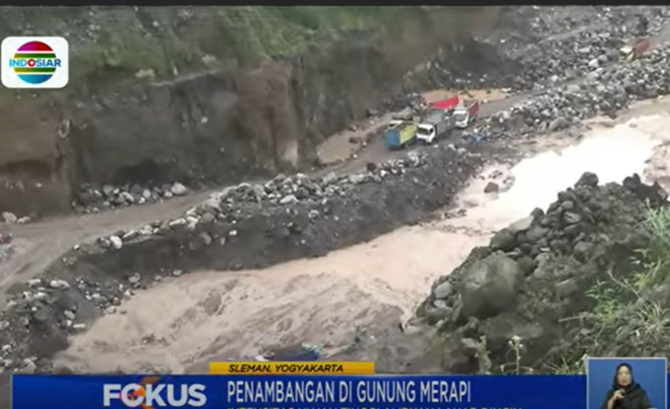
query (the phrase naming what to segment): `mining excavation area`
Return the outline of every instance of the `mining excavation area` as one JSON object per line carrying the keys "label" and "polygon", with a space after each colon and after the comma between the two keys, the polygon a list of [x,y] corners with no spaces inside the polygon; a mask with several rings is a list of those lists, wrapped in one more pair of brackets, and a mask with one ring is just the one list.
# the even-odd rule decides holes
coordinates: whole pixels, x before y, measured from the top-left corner
{"label": "mining excavation area", "polygon": [[[663,278],[645,271],[669,222],[665,189],[670,189],[670,59],[670,8],[663,6],[516,7],[495,8],[475,15],[478,29],[464,28],[467,38],[450,59],[437,50],[451,33],[436,31],[430,39],[413,38],[406,46],[424,41],[426,49],[407,54],[402,77],[379,80],[374,65],[354,79],[349,71],[362,69],[356,55],[339,44],[332,53],[343,53],[331,78],[320,66],[333,56],[305,54],[304,72],[278,58],[257,69],[237,72],[230,91],[206,74],[165,79],[135,74],[135,81],[149,81],[154,88],[167,87],[179,97],[200,101],[201,112],[182,100],[169,108],[184,115],[183,129],[165,133],[166,142],[150,139],[165,125],[128,114],[120,99],[100,102],[93,127],[108,128],[127,119],[130,131],[149,136],[110,143],[102,130],[91,137],[80,126],[88,111],[72,117],[58,139],[64,165],[39,183],[42,166],[31,160],[7,165],[0,153],[0,178],[5,186],[0,199],[0,302],[0,373],[204,373],[209,361],[252,359],[267,348],[302,343],[319,344],[326,358],[373,360],[381,372],[508,373],[510,338],[519,337],[526,343],[521,366],[542,373],[574,373],[583,354],[661,355],[670,336],[666,326],[654,326],[625,296],[618,307],[638,318],[621,325],[631,331],[659,329],[625,343],[613,342],[617,335],[604,323],[597,293],[606,284],[629,283],[661,312],[668,311]],[[463,129],[453,129],[430,145],[415,142],[394,150],[384,136],[389,122],[402,116],[420,117],[428,105],[456,96],[481,102],[478,118]],[[646,16],[651,47],[636,58],[622,58],[620,48],[639,27],[640,16]],[[112,173],[102,152],[120,156],[136,142],[137,151]],[[142,157],[149,146],[178,159],[159,164]],[[52,213],[43,193],[55,190]],[[251,110],[267,91],[274,98]],[[163,109],[147,92],[147,104]],[[66,206],[56,213],[56,195]],[[339,81],[347,100],[330,81]],[[332,116],[320,109],[330,103]],[[180,145],[195,134],[192,145]],[[290,81],[305,81],[295,89]]]}

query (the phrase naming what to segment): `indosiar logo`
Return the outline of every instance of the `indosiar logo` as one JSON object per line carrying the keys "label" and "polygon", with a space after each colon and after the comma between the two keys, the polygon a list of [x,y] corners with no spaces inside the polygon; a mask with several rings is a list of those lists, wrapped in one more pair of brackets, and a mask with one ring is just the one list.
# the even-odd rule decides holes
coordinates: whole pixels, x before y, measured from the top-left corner
{"label": "indosiar logo", "polygon": [[69,82],[69,46],[67,40],[61,37],[6,37],[2,43],[2,84],[9,88],[63,88]]}
{"label": "indosiar logo", "polygon": [[205,385],[199,384],[183,384],[157,383],[159,377],[144,378],[141,383],[121,384],[105,384],[103,387],[103,407],[111,407],[115,401],[119,401],[125,406],[129,408],[156,409],[161,408],[196,408],[201,407],[207,404],[207,397],[205,393]]}

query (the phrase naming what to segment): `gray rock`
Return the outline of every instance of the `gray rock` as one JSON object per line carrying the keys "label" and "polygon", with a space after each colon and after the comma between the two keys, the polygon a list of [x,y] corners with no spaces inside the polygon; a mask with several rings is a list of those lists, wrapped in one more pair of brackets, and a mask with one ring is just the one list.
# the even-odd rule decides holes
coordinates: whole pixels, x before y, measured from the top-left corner
{"label": "gray rock", "polygon": [[292,194],[290,195],[284,196],[280,201],[279,203],[283,205],[285,205],[298,202],[298,200],[296,196]]}
{"label": "gray rock", "polygon": [[490,241],[489,246],[494,250],[510,251],[514,249],[516,245],[515,237],[514,233],[507,229],[502,229],[493,235]]}
{"label": "gray rock", "polygon": [[355,184],[360,184],[365,182],[366,180],[366,175],[362,174],[357,174],[355,175],[350,175],[348,179],[349,179],[350,183]]}
{"label": "gray rock", "polygon": [[444,299],[450,296],[453,292],[453,286],[450,282],[446,281],[436,286],[433,290],[433,294],[436,299]]}
{"label": "gray rock", "polygon": [[532,215],[521,219],[513,223],[509,226],[507,228],[510,232],[515,234],[526,231],[531,227],[534,220],[534,218]]}
{"label": "gray rock", "polygon": [[499,254],[493,254],[475,263],[465,272],[462,291],[463,313],[465,317],[485,318],[494,316],[514,306],[516,296],[524,281],[524,275],[517,262],[506,256]]}
{"label": "gray rock", "polygon": [[121,238],[117,236],[111,236],[110,235],[109,240],[112,245],[116,250],[120,250],[123,246],[123,243]]}
{"label": "gray rock", "polygon": [[187,194],[188,190],[184,185],[178,182],[176,182],[170,187],[170,191],[173,195],[178,196],[182,196],[186,194]]}
{"label": "gray rock", "polygon": [[552,132],[564,129],[569,125],[569,122],[563,117],[557,117],[549,124],[548,129],[549,132]]}
{"label": "gray rock", "polygon": [[575,185],[575,187],[581,186],[594,187],[598,185],[599,181],[598,176],[595,174],[591,172],[584,172],[578,181]]}
{"label": "gray rock", "polygon": [[582,217],[580,214],[572,212],[565,212],[563,216],[564,221],[569,224],[576,224],[582,221]]}
{"label": "gray rock", "polygon": [[494,182],[488,182],[484,189],[484,193],[493,193],[498,192],[500,188],[498,184]]}
{"label": "gray rock", "polygon": [[33,374],[37,371],[37,366],[33,360],[29,358],[27,358],[23,360],[23,365],[20,371],[21,373],[28,374]]}
{"label": "gray rock", "polygon": [[205,213],[200,219],[200,223],[205,224],[209,224],[213,223],[216,219],[214,215],[210,213]]}
{"label": "gray rock", "polygon": [[570,296],[580,291],[579,283],[574,279],[568,279],[563,281],[556,284],[556,292],[560,297],[565,298]]}
{"label": "gray rock", "polygon": [[573,255],[578,261],[583,262],[587,262],[594,248],[594,244],[589,242],[584,241],[580,241],[576,243],[573,249]]}
{"label": "gray rock", "polygon": [[471,338],[464,338],[460,340],[461,344],[462,347],[465,352],[469,354],[476,354],[479,348],[479,343],[475,340]]}
{"label": "gray rock", "polygon": [[200,235],[200,237],[202,241],[206,246],[211,244],[213,240],[211,236],[206,232],[202,232]]}
{"label": "gray rock", "polygon": [[115,188],[114,187],[109,185],[105,185],[104,187],[103,185],[102,191],[107,198],[108,196],[108,198],[113,196],[115,192]]}
{"label": "gray rock", "polygon": [[566,87],[566,91],[572,93],[579,93],[580,91],[580,86],[577,84],[571,84]]}
{"label": "gray rock", "polygon": [[527,256],[523,256],[518,259],[517,262],[524,275],[527,276],[532,274],[537,266],[537,262],[532,258]]}
{"label": "gray rock", "polygon": [[49,284],[51,288],[56,289],[64,290],[70,288],[70,286],[68,282],[67,281],[55,279],[56,280],[51,280]]}
{"label": "gray rock", "polygon": [[526,236],[531,242],[535,242],[546,236],[546,235],[549,231],[549,229],[538,225],[532,227],[526,232]]}
{"label": "gray rock", "polygon": [[3,212],[2,215],[4,222],[8,224],[13,224],[17,223],[18,219],[16,215],[10,212]]}
{"label": "gray rock", "polygon": [[567,200],[563,202],[562,202],[560,206],[560,209],[563,211],[569,211],[574,210],[575,206],[574,202],[571,200]]}
{"label": "gray rock", "polygon": [[333,172],[331,172],[322,178],[322,184],[326,185],[326,186],[336,182],[338,180],[338,176]]}
{"label": "gray rock", "polygon": [[211,197],[207,199],[202,203],[202,208],[206,211],[213,213],[217,213],[221,211],[220,202],[217,198]]}

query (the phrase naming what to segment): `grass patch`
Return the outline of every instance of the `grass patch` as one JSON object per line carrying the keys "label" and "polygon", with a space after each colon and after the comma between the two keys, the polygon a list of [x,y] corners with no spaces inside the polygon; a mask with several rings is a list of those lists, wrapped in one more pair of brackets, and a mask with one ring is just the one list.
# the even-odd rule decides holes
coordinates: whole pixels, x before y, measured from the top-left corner
{"label": "grass patch", "polygon": [[580,319],[589,332],[582,340],[580,345],[584,355],[580,358],[563,357],[564,364],[551,367],[553,373],[575,374],[584,372],[583,358],[590,356],[610,356],[612,345],[624,346],[633,351],[662,352],[670,341],[670,298],[666,295],[670,280],[670,208],[665,207],[657,209],[649,209],[643,225],[651,234],[651,240],[647,248],[637,250],[638,257],[631,261],[637,266],[637,270],[630,278],[616,278],[610,271],[607,275],[608,279],[601,281],[588,290],[587,296],[594,301],[594,308]]}
{"label": "grass patch", "polygon": [[[401,32],[406,20],[433,16],[433,20],[441,21],[450,16],[465,25],[482,7],[434,7],[429,10],[422,6],[152,6],[54,7],[50,8],[5,6],[0,17],[0,29],[5,35],[34,34],[34,26],[44,35],[65,35],[70,43],[71,65],[70,82],[72,86],[94,89],[122,82],[132,82],[139,79],[169,79],[215,70],[256,67],[267,59],[298,56],[309,50],[339,39],[361,39],[362,35],[386,28],[391,32]],[[0,93],[0,102],[17,98],[13,93]],[[36,91],[26,97],[39,96],[40,92]]]}
{"label": "grass patch", "polygon": [[[629,279],[617,278],[609,270],[608,279],[598,282],[588,290],[586,295],[594,301],[594,307],[588,312],[572,319],[579,320],[585,332],[581,338],[570,347],[570,351],[558,357],[557,362],[545,364],[543,372],[562,375],[585,374],[586,365],[585,360],[590,356],[611,356],[612,345],[624,343],[634,351],[657,353],[666,351],[670,341],[670,260],[670,208],[665,207],[657,209],[649,209],[643,225],[651,234],[651,240],[648,247],[637,251],[638,255],[632,262],[639,268]],[[523,339],[515,335],[508,341],[510,358],[509,363],[500,366],[499,374],[534,374],[533,368],[525,367],[521,364],[525,348]],[[485,356],[489,354],[485,340],[482,339],[480,355]],[[623,332],[622,340],[616,339]],[[484,357],[484,362],[491,361]]]}
{"label": "grass patch", "polygon": [[224,66],[237,67],[253,66],[268,58],[296,55],[304,52],[310,47],[343,33],[362,30],[372,30],[397,18],[418,11],[418,7],[372,6],[361,7],[343,6],[215,6],[194,8],[178,7],[160,7],[122,8],[106,18],[114,21],[103,21],[94,41],[84,43],[74,51],[72,66],[72,78],[94,81],[111,81],[131,77],[141,70],[151,70],[158,76],[169,76],[183,71]]}
{"label": "grass patch", "polygon": [[[297,55],[340,36],[363,30],[372,31],[390,22],[420,12],[418,6],[197,6],[177,6],[134,7],[124,6],[85,7],[18,7],[8,6],[3,8],[0,31],[7,35],[34,34],[29,27],[38,26],[43,35],[66,35],[70,43],[71,64],[70,85],[98,88],[111,84],[134,81],[143,75],[153,78],[168,78],[215,69],[230,69],[256,66],[264,60]],[[0,94],[0,103],[12,103],[17,99],[31,99],[54,91],[31,90],[27,91],[3,90]],[[67,25],[62,21],[77,21],[77,25]]]}

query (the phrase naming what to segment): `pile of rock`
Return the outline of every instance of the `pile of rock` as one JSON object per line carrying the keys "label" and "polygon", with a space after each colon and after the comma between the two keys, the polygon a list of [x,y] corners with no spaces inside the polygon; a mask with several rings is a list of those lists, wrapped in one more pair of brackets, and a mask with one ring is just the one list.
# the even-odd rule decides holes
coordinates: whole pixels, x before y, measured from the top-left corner
{"label": "pile of rock", "polygon": [[[641,183],[637,175],[627,178],[622,185],[612,183],[599,187],[596,174],[585,173],[574,187],[559,193],[557,201],[549,206],[546,212],[538,208],[529,216],[496,233],[488,246],[474,249],[466,261],[450,275],[441,278],[434,284],[432,293],[417,311],[419,317],[440,328],[448,337],[446,369],[456,373],[473,373],[487,371],[500,371],[514,361],[509,343],[510,339],[522,339],[525,349],[521,355],[521,365],[536,371],[549,370],[548,365],[558,363],[560,354],[570,348],[574,340],[590,329],[581,327],[581,320],[571,320],[594,306],[586,293],[596,282],[632,274],[631,257],[648,244],[650,236],[642,224],[648,204],[654,207],[664,205],[667,196],[658,185],[648,186]],[[491,367],[482,368],[481,346],[484,341]]]}
{"label": "pile of rock", "polygon": [[[0,373],[7,370],[29,373],[34,372],[40,364],[37,357],[26,357],[26,345],[14,341],[26,335],[27,331],[40,329],[53,340],[59,340],[52,347],[58,348],[58,342],[65,342],[68,334],[80,332],[86,329],[91,320],[101,313],[112,314],[119,312],[118,308],[122,300],[130,298],[137,289],[145,289],[162,281],[162,276],[142,277],[138,272],[128,277],[126,281],[104,280],[95,280],[91,278],[77,277],[70,282],[54,278],[37,278],[29,280],[23,287],[22,291],[13,295],[7,306],[13,314],[5,314],[0,322],[0,331],[11,328],[12,334],[8,331],[4,333],[8,337],[0,337]],[[179,276],[181,272],[173,271],[172,276]]]}
{"label": "pile of rock", "polygon": [[14,213],[10,212],[3,212],[2,215],[2,220],[0,220],[0,222],[3,222],[7,224],[23,224],[27,223],[31,220],[29,216],[17,217]]}
{"label": "pile of rock", "polygon": [[637,25],[643,15],[648,21],[648,36],[658,33],[668,21],[670,9],[664,6],[659,7],[637,6],[619,8],[597,7],[598,6],[566,8],[575,10],[545,10],[531,20],[532,31],[526,34],[537,41],[522,38],[506,47],[506,40],[501,44],[500,51],[514,58],[523,66],[516,79],[515,88],[526,90],[541,90],[565,81],[579,78],[619,60],[619,49],[640,35]]}
{"label": "pile of rock", "polygon": [[172,220],[167,224],[174,226],[187,224],[193,230],[198,223],[206,224],[218,219],[233,222],[245,217],[249,213],[259,212],[259,207],[285,207],[297,212],[303,207],[310,207],[310,219],[319,218],[319,212],[313,205],[320,205],[326,209],[330,199],[345,196],[356,186],[368,183],[380,183],[391,178],[402,177],[408,169],[422,166],[427,163],[427,156],[411,151],[406,158],[391,160],[378,165],[369,163],[366,172],[339,176],[334,173],[330,173],[318,179],[313,179],[304,174],[289,176],[280,175],[263,184],[242,183],[213,194],[200,205],[187,211],[183,218]]}
{"label": "pile of rock", "polygon": [[[391,160],[378,165],[369,163],[366,172],[350,175],[338,176],[332,172],[320,178],[311,178],[303,173],[291,176],[279,175],[267,182],[259,184],[241,183],[211,194],[203,203],[190,209],[181,217],[170,220],[159,221],[128,231],[120,230],[113,235],[97,239],[98,245],[105,250],[120,250],[125,243],[142,241],[156,235],[164,235],[176,230],[195,231],[199,225],[208,225],[217,221],[235,224],[254,215],[282,208],[287,212],[298,214],[307,211],[310,221],[329,213],[330,202],[334,199],[343,197],[350,193],[355,187],[370,183],[377,184],[404,176],[408,169],[417,168],[427,164],[427,155],[409,151],[407,158]],[[212,242],[212,237],[203,237],[204,242]],[[468,155],[464,150],[460,150],[461,155]],[[236,230],[231,230],[230,235],[236,235]],[[446,149],[457,149],[452,146]]]}
{"label": "pile of rock", "polygon": [[617,26],[617,30],[594,32],[587,31],[570,38],[570,41],[549,41],[544,44],[540,44],[535,50],[524,55],[522,59],[524,68],[517,78],[517,86],[523,89],[541,90],[560,82],[581,78],[602,66],[618,61],[620,48],[624,42],[623,38],[624,32]]}
{"label": "pile of rock", "polygon": [[628,63],[618,64],[594,71],[582,81],[549,90],[510,109],[482,119],[475,127],[465,132],[465,136],[472,138],[477,137],[484,140],[562,130],[578,123],[582,120],[599,115],[616,116],[618,111],[628,106],[632,102],[667,95],[670,91],[670,70],[666,69],[670,61],[670,47],[665,46],[655,50],[647,57]]}
{"label": "pile of rock", "polygon": [[75,208],[80,208],[83,212],[88,213],[122,207],[125,207],[137,204],[153,203],[165,200],[177,196],[183,196],[188,192],[188,188],[179,182],[174,182],[176,183],[163,185],[159,187],[148,188],[137,185],[116,186],[106,185],[101,188],[97,188],[89,185],[82,186],[78,195],[78,203],[74,204]]}

